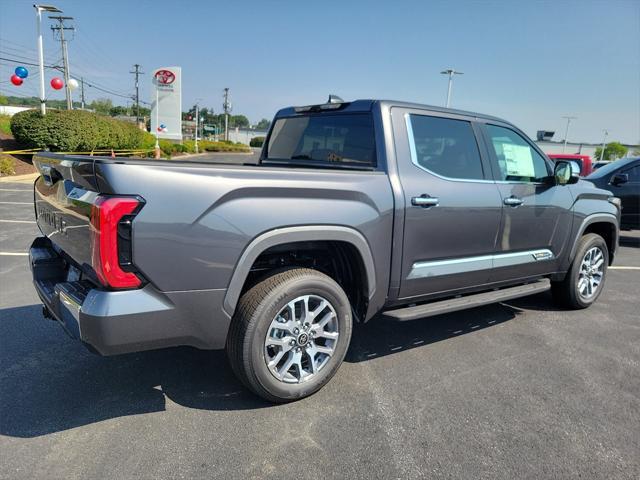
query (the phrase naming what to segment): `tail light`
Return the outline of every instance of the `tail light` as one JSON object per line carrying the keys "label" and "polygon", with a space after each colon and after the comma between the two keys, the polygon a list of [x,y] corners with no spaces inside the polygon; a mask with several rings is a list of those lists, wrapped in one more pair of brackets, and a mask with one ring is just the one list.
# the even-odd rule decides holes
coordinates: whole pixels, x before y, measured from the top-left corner
{"label": "tail light", "polygon": [[132,260],[131,232],[132,220],[145,203],[140,197],[122,197],[98,196],[92,207],[91,218],[91,229],[92,265],[100,282],[105,286],[119,289],[140,287],[142,283],[141,279],[136,275]]}

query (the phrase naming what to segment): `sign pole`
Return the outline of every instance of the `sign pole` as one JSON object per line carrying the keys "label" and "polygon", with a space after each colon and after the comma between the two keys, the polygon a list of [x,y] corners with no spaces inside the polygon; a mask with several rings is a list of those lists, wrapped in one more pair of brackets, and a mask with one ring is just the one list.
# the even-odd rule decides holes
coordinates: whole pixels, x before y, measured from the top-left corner
{"label": "sign pole", "polygon": [[156,109],[155,107],[156,113],[156,130],[155,134],[156,138],[155,149],[155,158],[157,159],[161,158],[160,152],[159,139],[159,129],[158,131],[159,125],[158,121],[159,117],[159,91],[157,83],[157,79],[156,82]]}

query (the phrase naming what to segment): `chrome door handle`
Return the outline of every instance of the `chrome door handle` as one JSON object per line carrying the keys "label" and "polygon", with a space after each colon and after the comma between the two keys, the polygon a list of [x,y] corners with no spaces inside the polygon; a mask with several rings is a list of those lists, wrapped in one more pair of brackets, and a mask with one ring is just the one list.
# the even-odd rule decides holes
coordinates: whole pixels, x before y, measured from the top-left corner
{"label": "chrome door handle", "polygon": [[523,204],[523,200],[514,196],[510,196],[510,197],[504,199],[504,204],[509,206],[516,207]]}
{"label": "chrome door handle", "polygon": [[413,206],[417,206],[425,208],[439,205],[439,199],[434,197],[430,197],[425,195],[424,196],[412,197],[411,202]]}

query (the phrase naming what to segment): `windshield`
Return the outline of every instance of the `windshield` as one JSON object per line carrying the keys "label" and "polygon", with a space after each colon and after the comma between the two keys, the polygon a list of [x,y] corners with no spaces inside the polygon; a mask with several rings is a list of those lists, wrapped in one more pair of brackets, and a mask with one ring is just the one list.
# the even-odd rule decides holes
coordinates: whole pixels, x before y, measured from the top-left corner
{"label": "windshield", "polygon": [[373,125],[371,114],[323,114],[276,119],[268,142],[265,161],[271,161],[313,165],[376,167],[375,144]]}
{"label": "windshield", "polygon": [[623,167],[628,164],[635,159],[629,158],[631,159],[624,159],[617,160],[609,163],[600,167],[590,175],[586,178],[600,178],[608,175],[621,167]]}

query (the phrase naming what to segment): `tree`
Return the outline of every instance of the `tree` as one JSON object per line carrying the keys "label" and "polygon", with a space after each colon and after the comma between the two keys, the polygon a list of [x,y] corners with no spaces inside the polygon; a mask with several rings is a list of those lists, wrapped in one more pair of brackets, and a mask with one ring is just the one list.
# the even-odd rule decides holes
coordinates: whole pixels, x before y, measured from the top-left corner
{"label": "tree", "polygon": [[9,102],[6,96],[0,95],[0,105],[8,105],[9,103]]}
{"label": "tree", "polygon": [[229,118],[229,123],[230,127],[248,127],[249,125],[249,121],[246,116],[242,115],[231,115]]}
{"label": "tree", "polygon": [[[606,145],[604,151],[603,160],[607,160],[609,161],[624,157],[629,149],[623,145],[619,142],[611,142]],[[597,147],[595,154],[595,158],[599,160],[602,153],[602,147]]]}
{"label": "tree", "polygon": [[268,130],[270,126],[271,122],[267,119],[263,118],[256,124],[256,129],[261,130]]}
{"label": "tree", "polygon": [[112,108],[113,108],[113,104],[111,100],[105,98],[101,98],[93,101],[88,107],[93,110],[97,113],[105,115],[109,115]]}

